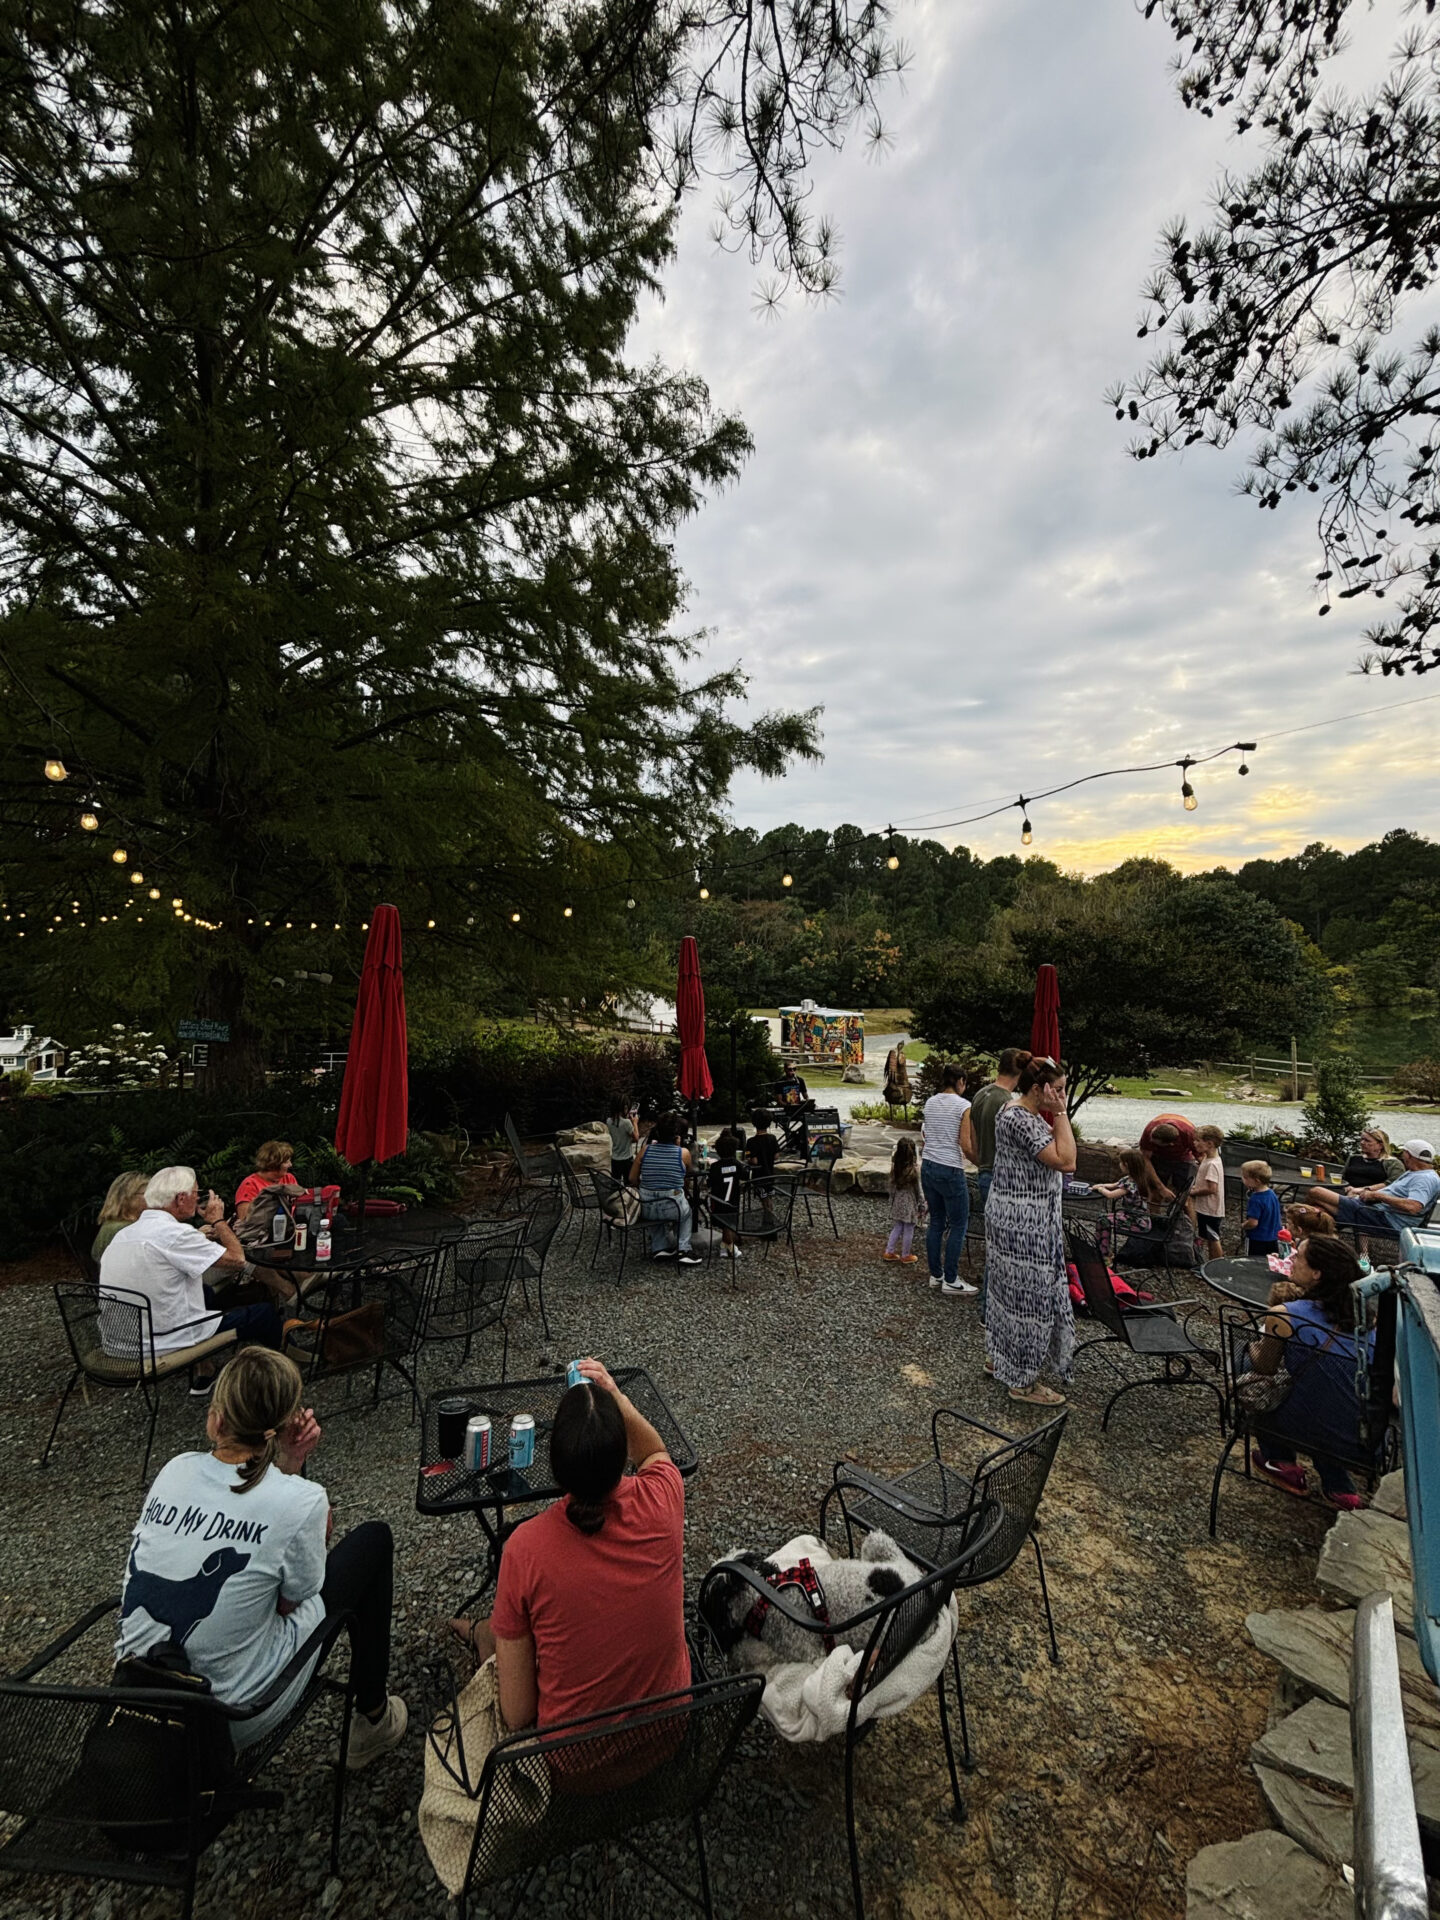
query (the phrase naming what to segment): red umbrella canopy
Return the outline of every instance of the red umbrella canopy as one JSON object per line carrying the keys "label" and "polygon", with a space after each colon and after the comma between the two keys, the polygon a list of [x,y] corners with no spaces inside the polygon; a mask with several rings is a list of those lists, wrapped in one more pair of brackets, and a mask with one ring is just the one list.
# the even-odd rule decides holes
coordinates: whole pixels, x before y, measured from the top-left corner
{"label": "red umbrella canopy", "polygon": [[408,1064],[400,918],[395,906],[379,905],[372,918],[360,982],[340,1102],[335,1145],[350,1165],[389,1160],[405,1150],[408,1128]]}
{"label": "red umbrella canopy", "polygon": [[1040,965],[1037,972],[1033,1016],[1029,1047],[1032,1054],[1048,1057],[1058,1063],[1061,1059],[1059,1027],[1059,1002],[1058,979],[1055,967],[1049,963]]}
{"label": "red umbrella canopy", "polygon": [[681,1047],[679,1086],[682,1095],[689,1101],[709,1100],[713,1092],[713,1081],[705,1050],[705,1006],[697,944],[693,936],[684,936],[680,946],[677,992],[677,1021]]}

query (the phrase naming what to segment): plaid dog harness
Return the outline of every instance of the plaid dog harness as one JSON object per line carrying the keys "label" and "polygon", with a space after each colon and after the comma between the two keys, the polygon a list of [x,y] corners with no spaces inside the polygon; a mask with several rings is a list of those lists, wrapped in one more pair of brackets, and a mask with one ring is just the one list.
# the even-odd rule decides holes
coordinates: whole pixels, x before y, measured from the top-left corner
{"label": "plaid dog harness", "polygon": [[[816,1570],[808,1558],[801,1558],[793,1568],[780,1570],[766,1577],[768,1583],[777,1593],[786,1588],[798,1588],[818,1622],[827,1629],[830,1625],[828,1612]],[[748,1613],[744,1625],[744,1633],[757,1639],[761,1637],[764,1619],[772,1604],[768,1599],[757,1598]],[[822,1644],[827,1655],[833,1652],[836,1642],[828,1631],[822,1635]]]}

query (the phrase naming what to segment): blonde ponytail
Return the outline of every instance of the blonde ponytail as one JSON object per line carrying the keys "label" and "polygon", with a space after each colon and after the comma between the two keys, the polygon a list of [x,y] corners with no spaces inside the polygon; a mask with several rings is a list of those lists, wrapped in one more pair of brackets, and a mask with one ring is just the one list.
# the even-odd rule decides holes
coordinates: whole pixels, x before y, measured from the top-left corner
{"label": "blonde ponytail", "polygon": [[257,1485],[277,1457],[283,1430],[301,1407],[302,1377],[293,1362],[279,1353],[259,1346],[245,1348],[223,1369],[215,1386],[213,1404],[228,1444],[245,1450],[247,1458],[238,1466],[239,1482],[232,1490],[239,1495]]}

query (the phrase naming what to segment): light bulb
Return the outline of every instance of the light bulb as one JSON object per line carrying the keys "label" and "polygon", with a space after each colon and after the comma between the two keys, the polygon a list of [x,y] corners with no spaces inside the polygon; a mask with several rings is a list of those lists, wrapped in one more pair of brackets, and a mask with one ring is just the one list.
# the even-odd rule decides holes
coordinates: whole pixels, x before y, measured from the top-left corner
{"label": "light bulb", "polygon": [[900,863],[898,855],[892,852],[888,857],[886,863],[888,868],[891,872],[898,870]]}
{"label": "light bulb", "polygon": [[132,885],[144,885],[144,877],[143,872],[136,870],[130,874],[130,881]]}
{"label": "light bulb", "polygon": [[122,848],[117,848],[112,853],[111,858],[113,863],[117,865],[124,865],[128,863],[128,851]]}
{"label": "light bulb", "polygon": [[427,929],[434,929],[436,923],[434,919],[429,919],[427,922]]}
{"label": "light bulb", "polygon": [[510,918],[512,924],[518,924],[521,919],[521,915],[519,911],[512,911]]}
{"label": "light bulb", "polygon": [[1032,827],[1028,817],[1023,819],[1021,836],[1022,844],[1027,846],[1032,843],[1033,835]]}
{"label": "light bulb", "polygon": [[636,906],[636,901],[634,897],[627,897],[625,904],[628,910],[633,910]]}
{"label": "light bulb", "polygon": [[1182,784],[1181,793],[1185,810],[1194,812],[1198,806],[1198,801],[1191,784],[1187,781]]}
{"label": "light bulb", "polygon": [[1243,777],[1248,775],[1250,771],[1249,766],[1242,761],[1238,769],[1239,775]]}
{"label": "light bulb", "polygon": [[793,885],[793,876],[788,870],[781,875],[781,883],[783,888],[791,888]]}
{"label": "light bulb", "polygon": [[80,824],[83,831],[95,833],[99,827],[99,818],[93,811],[85,811],[80,818]]}
{"label": "light bulb", "polygon": [[563,917],[568,918],[573,917],[574,910],[572,905],[566,905],[563,910]]}
{"label": "light bulb", "polygon": [[68,771],[63,762],[57,758],[47,759],[44,765],[44,774],[48,780],[58,783],[68,778]]}
{"label": "light bulb", "polygon": [[155,887],[151,887],[148,891],[148,898],[153,901],[157,901],[162,897],[159,889]]}
{"label": "light bulb", "polygon": [[707,901],[710,897],[710,890],[705,886],[701,886],[699,890],[699,897],[701,901]]}
{"label": "light bulb", "polygon": [[179,909],[183,908],[183,899],[180,897],[173,897],[170,903],[172,908]]}

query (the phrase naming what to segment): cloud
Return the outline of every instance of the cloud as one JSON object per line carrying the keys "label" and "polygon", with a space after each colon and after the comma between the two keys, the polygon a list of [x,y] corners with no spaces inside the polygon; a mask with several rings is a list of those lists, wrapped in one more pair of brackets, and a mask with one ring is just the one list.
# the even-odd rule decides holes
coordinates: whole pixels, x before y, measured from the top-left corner
{"label": "cloud", "polygon": [[[1100,401],[1106,384],[1139,364],[1138,297],[1164,219],[1201,213],[1219,167],[1253,165],[1259,153],[1178,106],[1166,72],[1173,43],[1134,8],[1029,0],[966,6],[932,0],[902,14],[915,65],[891,107],[892,151],[877,165],[855,148],[819,168],[815,202],[836,213],[843,239],[843,296],[819,308],[793,303],[771,324],[755,317],[752,271],[710,244],[704,195],[686,209],[665,300],[645,316],[637,345],[705,376],[717,403],[744,415],[758,448],[743,476],[682,531],[677,548],[714,664],[742,661],[758,706],[824,704],[825,762],[771,784],[746,776],[733,793],[736,820],[755,827],[946,819],[1107,766],[1204,751],[1350,712],[1344,726],[1263,744],[1243,782],[1227,761],[1195,774],[1200,810],[1180,813],[1177,772],[1106,784],[1034,807],[1035,851],[1087,870],[1150,851],[1190,869],[1293,850],[1318,837],[1348,846],[1430,819],[1432,710],[1419,706],[1376,718],[1356,711],[1414,696],[1425,684],[1350,680],[1365,615],[1352,607],[1315,619],[1315,534],[1302,506],[1264,514],[1234,496],[1239,450],[1136,463],[1124,458],[1125,432]],[[989,853],[1018,850],[1018,814],[938,836]],[[1360,36],[1366,57],[1394,38],[1391,23]]]}

